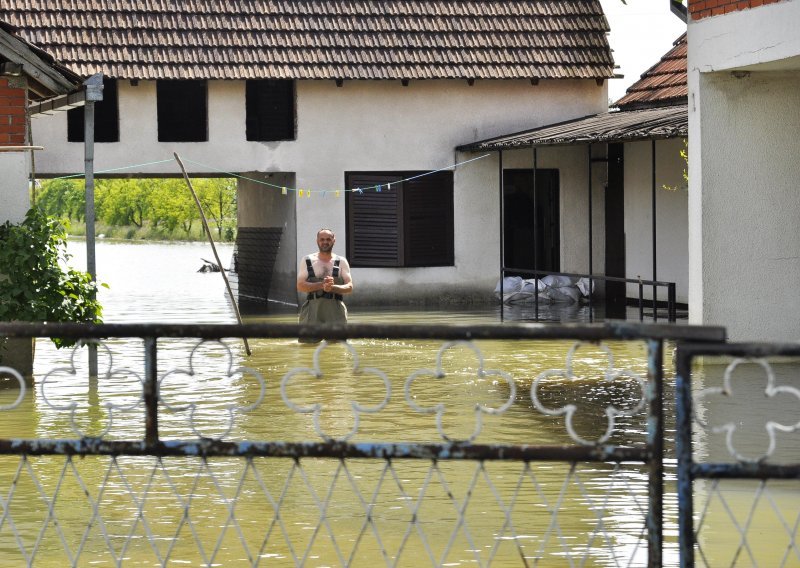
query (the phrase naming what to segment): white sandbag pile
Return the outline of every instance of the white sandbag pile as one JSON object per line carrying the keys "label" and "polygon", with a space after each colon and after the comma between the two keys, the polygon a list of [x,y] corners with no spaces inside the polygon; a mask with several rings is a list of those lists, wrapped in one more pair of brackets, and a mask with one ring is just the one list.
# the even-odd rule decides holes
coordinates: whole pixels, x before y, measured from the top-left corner
{"label": "white sandbag pile", "polygon": [[[533,279],[524,279],[517,276],[503,278],[503,302],[511,304],[534,303],[538,288],[539,303],[572,303],[579,302],[587,298],[590,294],[588,278],[581,278],[557,275],[547,275],[537,280]],[[495,296],[500,299],[500,281],[495,289]]]}

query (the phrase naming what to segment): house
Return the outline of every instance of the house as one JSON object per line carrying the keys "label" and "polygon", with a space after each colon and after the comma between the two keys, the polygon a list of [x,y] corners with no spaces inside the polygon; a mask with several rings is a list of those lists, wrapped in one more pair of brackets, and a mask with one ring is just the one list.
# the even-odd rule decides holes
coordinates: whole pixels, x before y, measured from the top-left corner
{"label": "house", "polygon": [[47,53],[26,41],[17,34],[15,28],[0,20],[0,170],[3,174],[0,178],[0,224],[9,221],[15,223],[21,221],[30,207],[29,183],[33,160],[32,153],[35,148],[31,143],[28,125],[30,116],[44,108],[39,104],[46,99],[52,107],[52,101],[60,96],[77,105],[82,103],[82,94],[73,92],[80,88],[80,77],[56,61]]}
{"label": "house", "polygon": [[[329,0],[321,3],[296,0],[149,2],[145,4],[7,0],[0,9],[0,16],[25,30],[20,32],[83,75],[104,74],[104,101],[97,104],[95,166],[98,175],[179,176],[172,154],[177,152],[193,176],[238,175],[240,269],[250,297],[296,303],[295,276],[300,257],[314,250],[316,230],[328,226],[337,233],[336,251],[349,256],[358,292],[347,300],[353,304],[492,301],[500,263],[500,209],[496,179],[500,166],[498,154],[474,155],[459,166],[455,146],[501,134],[603,112],[607,107],[607,83],[615,69],[606,36],[608,25],[598,0],[461,0],[421,1]],[[553,217],[550,257],[560,270],[585,270],[586,171],[583,151],[578,149],[542,158],[550,177]],[[37,175],[58,176],[81,172],[83,131],[78,111],[34,121],[35,139],[49,140],[46,150],[37,156]],[[503,169],[529,169],[529,160],[521,155],[502,163]],[[602,233],[605,220],[598,212],[596,229]]]}
{"label": "house", "polygon": [[[624,318],[626,304],[639,300],[639,280],[674,283],[676,304],[688,303],[688,262],[687,193],[683,176],[686,166],[682,155],[688,132],[686,64],[686,34],[674,41],[673,48],[641,76],[613,106],[617,109],[461,145],[457,148],[467,156],[487,152],[497,152],[505,163],[502,188],[509,214],[504,221],[506,267],[559,271],[559,266],[547,252],[552,213],[549,208],[549,171],[557,170],[553,164],[576,152],[583,157],[581,168],[593,173],[585,178],[584,200],[565,209],[561,204],[561,221],[574,223],[575,240],[563,248],[561,271],[591,275],[604,290],[607,315]],[[648,285],[641,288],[642,302],[663,304],[669,300],[669,287]],[[514,196],[522,190],[530,196],[523,209],[538,213],[520,218]],[[538,196],[533,200],[532,163],[537,164],[536,188]],[[527,243],[538,241],[537,254],[528,253]],[[523,184],[514,171],[524,167],[527,179]],[[495,176],[495,184],[500,184],[499,176]]]}
{"label": "house", "polygon": [[800,232],[796,229],[800,213],[798,190],[800,179],[800,141],[800,35],[796,32],[800,19],[800,2],[759,0],[706,2],[689,0],[688,37],[689,131],[689,211],[690,313],[693,323],[725,324],[732,340],[793,341],[800,339],[800,300],[793,285],[800,277]]}

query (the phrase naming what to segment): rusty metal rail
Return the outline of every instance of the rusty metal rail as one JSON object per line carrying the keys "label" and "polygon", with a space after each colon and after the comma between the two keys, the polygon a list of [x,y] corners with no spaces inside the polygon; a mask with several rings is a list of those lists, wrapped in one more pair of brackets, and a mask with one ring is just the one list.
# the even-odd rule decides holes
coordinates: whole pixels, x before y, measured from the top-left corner
{"label": "rusty metal rail", "polygon": [[[800,463],[795,455],[792,463],[772,463],[771,459],[776,443],[776,432],[792,433],[800,431],[800,423],[779,426],[774,415],[762,416],[769,435],[769,445],[761,456],[749,458],[741,455],[733,445],[733,434],[742,415],[753,414],[751,397],[739,397],[738,405],[726,409],[735,415],[698,417],[698,399],[710,394],[724,396],[731,404],[736,394],[729,381],[735,368],[742,363],[750,363],[763,372],[765,380],[763,393],[768,399],[778,394],[793,395],[800,404],[800,388],[778,384],[769,359],[800,359],[800,344],[732,343],[679,343],[676,352],[676,447],[678,462],[678,482],[680,565],[685,568],[694,568],[698,551],[702,556],[703,565],[724,565],[705,557],[699,542],[698,534],[704,522],[705,511],[695,511],[695,481],[708,479],[712,484],[710,493],[721,495],[720,480],[757,480],[762,483],[754,495],[758,496],[765,491],[769,480],[800,480]],[[759,530],[754,521],[757,497],[745,520],[733,520],[733,525],[740,531],[732,548],[736,550],[730,565],[777,566],[797,565],[800,560],[800,550],[796,541],[796,524],[788,530],[784,557],[779,560],[773,559],[760,563],[748,544],[748,532],[752,531],[752,537],[760,541],[777,538],[774,534],[767,537],[763,529]],[[692,430],[725,434],[728,454],[724,463],[696,457]],[[707,387],[698,393],[693,387],[693,362],[706,357],[722,362],[732,360],[724,369],[722,386]],[[720,426],[710,426],[710,419],[728,421]],[[773,541],[768,541],[772,548],[782,549]],[[725,503],[727,514],[733,519],[733,514]]]}
{"label": "rusty metal rail", "polygon": [[[581,325],[512,324],[475,326],[361,325],[314,327],[285,324],[212,325],[106,324],[90,325],[1,323],[0,337],[54,337],[98,341],[108,338],[137,338],[143,340],[145,357],[142,397],[144,412],[144,440],[106,440],[102,436],[55,440],[35,439],[0,439],[0,454],[28,456],[53,455],[76,456],[130,456],[228,458],[289,458],[298,461],[305,458],[383,459],[389,468],[394,460],[411,459],[438,461],[471,460],[479,463],[502,460],[529,463],[540,461],[621,463],[630,462],[645,464],[648,470],[648,506],[646,521],[649,566],[662,566],[663,528],[663,456],[664,446],[663,376],[664,341],[689,341],[695,344],[725,341],[724,328],[624,323]],[[647,426],[645,445],[615,446],[604,442],[586,443],[569,431],[576,443],[571,446],[536,446],[474,443],[471,439],[454,441],[445,437],[442,443],[406,443],[401,441],[352,443],[345,439],[323,437],[322,441],[292,443],[277,441],[233,441],[200,437],[180,440],[162,440],[159,431],[159,412],[165,403],[159,396],[158,340],[168,338],[211,340],[241,338],[313,338],[334,341],[353,339],[394,339],[417,340],[432,339],[470,344],[474,340],[571,340],[595,343],[620,340],[642,340],[647,346],[647,375],[642,394]],[[609,430],[614,428],[613,416],[609,415]],[[535,382],[531,393],[536,404],[535,389]],[[515,397],[512,383],[510,399]]]}

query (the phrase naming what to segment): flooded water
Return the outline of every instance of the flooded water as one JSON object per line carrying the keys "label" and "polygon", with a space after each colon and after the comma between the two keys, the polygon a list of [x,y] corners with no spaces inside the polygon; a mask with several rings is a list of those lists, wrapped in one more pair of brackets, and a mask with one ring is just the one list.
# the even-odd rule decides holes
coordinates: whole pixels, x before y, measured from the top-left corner
{"label": "flooded water", "polygon": [[[319,566],[396,564],[401,566],[442,565],[645,566],[647,562],[644,520],[647,503],[647,472],[635,465],[539,463],[535,464],[362,460],[222,460],[87,457],[71,459],[31,456],[21,461],[14,456],[0,460],[0,484],[5,515],[0,522],[0,565],[17,565],[35,553],[36,566],[64,565],[80,554],[79,565],[155,565],[167,563],[234,565],[261,559],[262,564]],[[499,415],[482,414],[479,443],[573,445],[562,417],[538,413],[531,401],[531,384],[546,369],[564,369],[571,342],[483,341],[441,350],[442,342],[357,340],[325,347],[315,359],[316,348],[293,340],[250,339],[251,356],[246,356],[240,340],[202,344],[181,340],[159,341],[160,390],[166,405],[158,424],[164,441],[222,437],[232,440],[301,442],[352,436],[354,442],[436,442],[468,438],[476,432],[476,404],[506,411]],[[140,440],[144,433],[139,399],[143,358],[141,341],[109,340],[100,354],[101,371],[110,367],[115,372],[94,384],[85,377],[85,353],[55,349],[48,340],[37,342],[35,378],[39,387],[16,408],[0,413],[3,437],[54,439],[94,435],[116,440]],[[98,279],[110,286],[101,292],[105,322],[163,322],[234,323],[235,319],[219,273],[197,273],[204,259],[214,260],[207,244],[99,242],[97,248]],[[643,395],[635,379],[611,384],[602,380],[609,353],[591,345],[576,352],[573,381],[560,376],[542,381],[537,397],[546,408],[558,408],[571,400],[580,407],[573,423],[577,436],[596,440],[607,427],[605,407],[634,408]],[[402,323],[498,323],[495,309],[459,312],[386,310],[351,310],[351,322]],[[673,452],[668,443],[665,564],[678,564]],[[647,369],[644,343],[608,343],[615,367],[645,378]],[[609,443],[629,445],[644,443],[646,425],[643,411],[620,419]],[[296,322],[295,311],[285,310],[247,321]],[[85,243],[71,242],[75,266],[83,267]],[[667,377],[667,416],[674,415],[672,381]],[[0,390],[0,406],[14,402],[17,392]],[[362,413],[355,433],[354,400],[361,408],[381,410]],[[218,245],[223,264],[228,265],[233,247]],[[717,552],[712,541],[707,548],[711,566]],[[444,406],[440,427],[432,410]],[[758,448],[764,440],[751,440],[746,447]],[[429,413],[414,412],[408,401]],[[437,363],[446,376],[436,377]]]}

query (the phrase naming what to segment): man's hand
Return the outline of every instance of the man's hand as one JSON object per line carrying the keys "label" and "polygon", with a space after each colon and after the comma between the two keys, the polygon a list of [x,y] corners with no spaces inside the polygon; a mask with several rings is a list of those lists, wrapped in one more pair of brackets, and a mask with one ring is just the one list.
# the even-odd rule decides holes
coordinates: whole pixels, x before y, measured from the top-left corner
{"label": "man's hand", "polygon": [[334,285],[334,278],[331,276],[325,276],[324,280],[323,281],[323,291],[326,292],[331,292]]}

